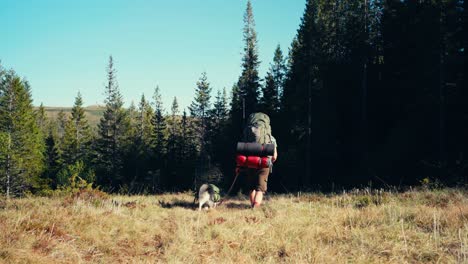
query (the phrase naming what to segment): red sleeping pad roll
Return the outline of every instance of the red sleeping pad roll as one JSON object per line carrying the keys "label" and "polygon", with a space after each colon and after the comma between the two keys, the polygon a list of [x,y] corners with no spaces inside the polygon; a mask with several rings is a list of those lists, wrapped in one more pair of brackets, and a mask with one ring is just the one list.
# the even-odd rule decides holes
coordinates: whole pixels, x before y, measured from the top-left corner
{"label": "red sleeping pad roll", "polygon": [[241,155],[237,155],[236,160],[236,164],[238,167],[242,167],[258,169],[263,168],[268,168],[272,165],[271,160],[269,157],[248,156]]}

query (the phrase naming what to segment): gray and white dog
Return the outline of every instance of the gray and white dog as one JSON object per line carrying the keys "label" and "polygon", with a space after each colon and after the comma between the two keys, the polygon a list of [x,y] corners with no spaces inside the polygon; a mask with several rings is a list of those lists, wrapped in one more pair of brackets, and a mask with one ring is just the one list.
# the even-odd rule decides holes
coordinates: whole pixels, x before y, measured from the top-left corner
{"label": "gray and white dog", "polygon": [[200,211],[205,204],[210,208],[214,208],[218,205],[220,200],[219,189],[215,185],[211,184],[203,184],[200,188],[198,194],[198,206],[199,206],[198,210]]}

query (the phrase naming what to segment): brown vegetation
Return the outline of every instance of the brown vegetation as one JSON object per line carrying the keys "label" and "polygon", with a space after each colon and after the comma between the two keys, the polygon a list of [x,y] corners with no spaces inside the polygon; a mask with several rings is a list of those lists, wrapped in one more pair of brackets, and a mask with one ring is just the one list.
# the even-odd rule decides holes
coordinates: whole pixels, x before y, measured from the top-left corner
{"label": "brown vegetation", "polygon": [[213,210],[199,212],[189,206],[193,198],[188,194],[170,194],[154,196],[111,196],[92,191],[88,194],[83,191],[70,197],[38,198],[27,198],[2,201],[0,208],[0,262],[15,263],[68,263],[87,262],[110,263],[175,263],[276,263],[280,262],[297,263],[417,263],[466,263],[468,259],[468,196],[466,191],[449,189],[438,191],[412,191],[401,193],[360,191],[331,195],[300,193],[293,195],[270,195],[262,208],[255,210],[248,209],[248,199],[234,199]]}

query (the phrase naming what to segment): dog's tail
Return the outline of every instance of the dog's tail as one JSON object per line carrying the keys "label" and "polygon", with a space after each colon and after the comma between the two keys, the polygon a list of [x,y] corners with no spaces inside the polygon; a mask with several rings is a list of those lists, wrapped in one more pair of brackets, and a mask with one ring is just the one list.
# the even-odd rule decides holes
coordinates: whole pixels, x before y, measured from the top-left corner
{"label": "dog's tail", "polygon": [[200,188],[199,190],[198,197],[200,197],[202,193],[209,191],[210,191],[210,187],[209,184],[203,184]]}
{"label": "dog's tail", "polygon": [[207,184],[203,184],[200,188],[198,193],[195,193],[195,195],[193,203],[196,204],[198,202],[199,198],[202,194],[203,193],[207,191],[210,192],[210,188],[211,189],[209,185]]}

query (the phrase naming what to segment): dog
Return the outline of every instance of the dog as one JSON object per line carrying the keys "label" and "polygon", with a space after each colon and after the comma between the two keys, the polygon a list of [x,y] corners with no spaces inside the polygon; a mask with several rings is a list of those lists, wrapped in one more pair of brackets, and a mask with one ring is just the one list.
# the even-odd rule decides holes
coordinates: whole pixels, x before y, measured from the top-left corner
{"label": "dog", "polygon": [[216,208],[220,201],[219,188],[212,184],[203,184],[200,188],[198,194],[198,210],[201,211],[205,204],[208,205],[208,208]]}

